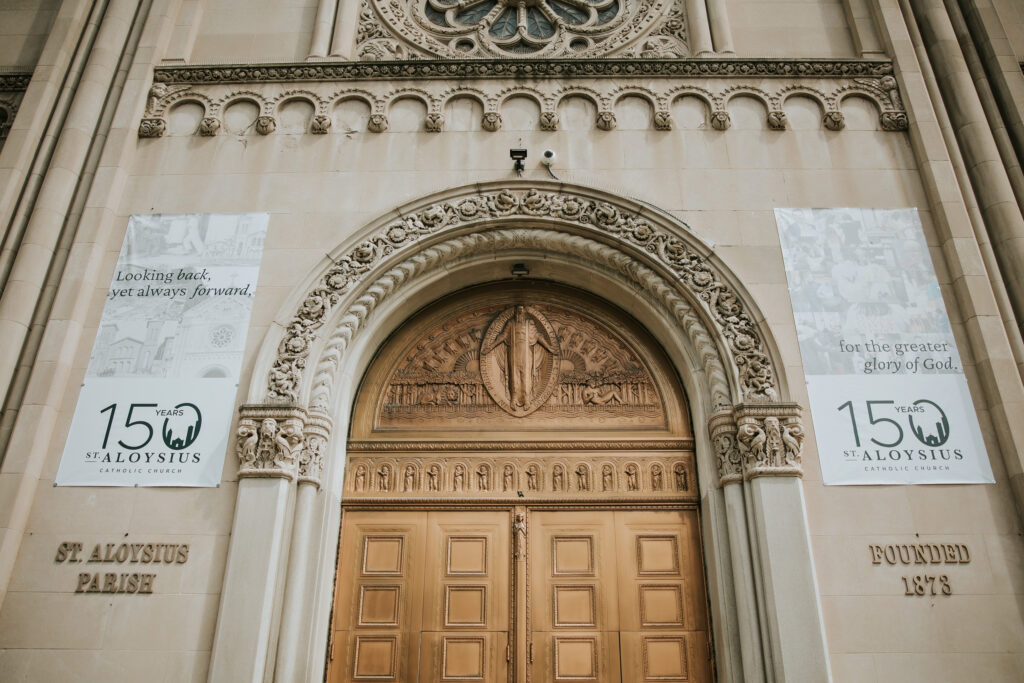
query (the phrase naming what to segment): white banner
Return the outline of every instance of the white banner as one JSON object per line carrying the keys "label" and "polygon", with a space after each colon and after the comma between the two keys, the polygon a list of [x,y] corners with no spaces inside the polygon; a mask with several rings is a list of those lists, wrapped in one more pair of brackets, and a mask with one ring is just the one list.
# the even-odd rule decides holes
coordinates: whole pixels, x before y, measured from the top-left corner
{"label": "white banner", "polygon": [[825,484],[989,483],[995,482],[916,209],[775,209]]}
{"label": "white banner", "polygon": [[58,485],[111,486],[216,486],[220,483],[238,380],[268,222],[268,214],[131,216],[56,479]]}

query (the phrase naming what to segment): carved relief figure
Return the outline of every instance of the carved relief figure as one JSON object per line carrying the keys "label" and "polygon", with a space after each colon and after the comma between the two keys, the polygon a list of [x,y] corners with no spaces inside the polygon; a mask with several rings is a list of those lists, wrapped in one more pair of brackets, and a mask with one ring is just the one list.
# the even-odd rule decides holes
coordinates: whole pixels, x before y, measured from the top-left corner
{"label": "carved relief figure", "polygon": [[526,525],[525,514],[521,512],[516,512],[513,527],[515,542],[515,555],[516,559],[525,558],[527,545],[527,529]]}
{"label": "carved relief figure", "polygon": [[765,450],[766,434],[761,428],[754,424],[744,424],[738,428],[738,441],[744,456],[748,459],[757,462],[762,462],[765,458]]}
{"label": "carved relief figure", "polygon": [[602,469],[602,490],[607,491],[612,490],[613,486],[613,467],[609,464],[605,464]]}
{"label": "carved relief figure", "polygon": [[589,471],[585,464],[580,463],[575,470],[577,487],[581,491],[589,491],[590,487],[589,475]]}
{"label": "carved relief figure", "polygon": [[389,465],[383,464],[379,469],[377,474],[378,484],[378,490],[383,491],[389,491],[391,482],[391,469]]}
{"label": "carved relief figure", "polygon": [[[537,309],[522,305],[517,305],[504,311],[496,317],[487,330],[480,347],[481,373],[485,386],[493,399],[507,411],[519,418],[538,409],[550,396],[557,384],[559,347],[553,328]],[[504,345],[503,353],[498,351]]]}
{"label": "carved relief figure", "polygon": [[536,464],[531,464],[526,471],[528,489],[534,491],[538,490],[539,476],[539,469]]}
{"label": "carved relief figure", "polygon": [[776,465],[782,464],[784,447],[779,420],[774,417],[769,417],[764,419],[766,441],[765,446],[766,453],[769,459],[769,464]]}
{"label": "carved relief figure", "polygon": [[633,464],[629,464],[626,468],[627,490],[632,491],[638,490],[638,470],[637,466]]}
{"label": "carved relief figure", "polygon": [[414,490],[415,484],[415,466],[411,464],[406,466],[404,474],[403,490],[409,492]]}
{"label": "carved relief figure", "polygon": [[489,480],[489,468],[485,463],[479,466],[477,473],[477,485],[479,490],[484,491],[489,490],[490,483]]}
{"label": "carved relief figure", "polygon": [[620,405],[624,403],[621,393],[617,387],[607,387],[600,391],[594,387],[588,386],[583,389],[582,396],[584,402],[592,405],[618,404]]}
{"label": "carved relief figure", "polygon": [[514,469],[512,465],[506,464],[503,470],[503,491],[511,491],[513,487]]}
{"label": "carved relief figure", "polygon": [[663,483],[663,472],[662,467],[659,463],[652,464],[651,473],[651,482],[653,490],[661,490]]}
{"label": "carved relief figure", "polygon": [[461,464],[457,464],[454,469],[453,482],[453,486],[454,490],[459,491],[464,490],[465,482],[465,467]]}
{"label": "carved relief figure", "polygon": [[430,466],[427,472],[428,480],[428,490],[433,491],[439,491],[440,466],[435,463]]}
{"label": "carved relief figure", "polygon": [[563,466],[560,464],[555,464],[553,468],[552,481],[553,490],[557,491],[561,491],[565,489],[565,472]]}
{"label": "carved relief figure", "polygon": [[237,450],[242,467],[250,466],[255,462],[256,456],[256,450],[258,439],[258,434],[254,424],[244,422],[239,425],[237,433]]}
{"label": "carved relief figure", "polygon": [[365,465],[359,465],[356,470],[355,474],[354,489],[360,492],[365,490],[366,484],[366,477],[367,471]]}
{"label": "carved relief figure", "polygon": [[680,491],[684,491],[688,490],[688,475],[684,463],[676,463],[673,469],[676,489]]}
{"label": "carved relief figure", "polygon": [[786,464],[793,465],[800,465],[802,446],[805,436],[802,426],[797,423],[785,425],[783,428],[782,437],[785,448],[785,458]]}

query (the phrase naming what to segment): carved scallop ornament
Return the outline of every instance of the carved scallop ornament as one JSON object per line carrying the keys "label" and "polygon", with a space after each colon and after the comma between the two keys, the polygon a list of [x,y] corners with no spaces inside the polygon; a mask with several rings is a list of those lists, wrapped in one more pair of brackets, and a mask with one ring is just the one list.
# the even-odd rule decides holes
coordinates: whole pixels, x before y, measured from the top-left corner
{"label": "carved scallop ornament", "polygon": [[682,0],[363,0],[358,38],[360,59],[373,61],[422,57],[473,58],[514,57],[572,57],[622,55],[668,58],[688,55]]}

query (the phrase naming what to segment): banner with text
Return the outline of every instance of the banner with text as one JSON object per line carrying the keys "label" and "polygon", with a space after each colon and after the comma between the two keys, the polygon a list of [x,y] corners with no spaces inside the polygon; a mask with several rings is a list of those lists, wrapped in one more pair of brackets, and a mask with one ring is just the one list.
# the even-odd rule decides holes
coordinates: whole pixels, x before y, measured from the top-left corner
{"label": "banner with text", "polygon": [[110,486],[217,486],[220,482],[241,365],[269,216],[263,213],[132,216],[123,242],[57,476],[57,485]]}
{"label": "banner with text", "polygon": [[926,243],[916,209],[775,209],[823,475],[824,484],[992,483],[994,479]]}

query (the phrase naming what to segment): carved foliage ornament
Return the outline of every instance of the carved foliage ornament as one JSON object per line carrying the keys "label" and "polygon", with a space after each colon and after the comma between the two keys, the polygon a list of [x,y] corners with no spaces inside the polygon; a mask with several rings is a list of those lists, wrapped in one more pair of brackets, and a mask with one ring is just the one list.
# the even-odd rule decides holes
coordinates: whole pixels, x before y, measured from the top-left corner
{"label": "carved foliage ornament", "polygon": [[236,452],[239,462],[238,478],[253,477],[274,477],[292,479],[298,476],[298,480],[319,486],[323,463],[325,446],[330,433],[331,421],[326,415],[314,412],[308,416],[304,410],[293,406],[253,405],[243,405],[240,409],[240,417],[236,433]]}
{"label": "carved foliage ornament", "polygon": [[678,58],[687,54],[683,0],[362,0],[356,50],[360,60],[377,61],[428,58],[589,57],[611,55],[632,55],[648,58]]}
{"label": "carved foliage ornament", "polygon": [[296,400],[309,355],[318,331],[338,303],[384,259],[399,250],[407,249],[427,236],[481,221],[514,217],[552,218],[598,232],[642,252],[674,274],[678,281],[707,312],[724,339],[737,370],[743,395],[750,398],[774,399],[776,395],[774,371],[755,325],[736,295],[706,260],[678,238],[641,217],[626,214],[611,204],[569,193],[503,189],[441,202],[398,219],[339,257],[308,294],[286,330],[268,377],[268,395],[271,399]]}

